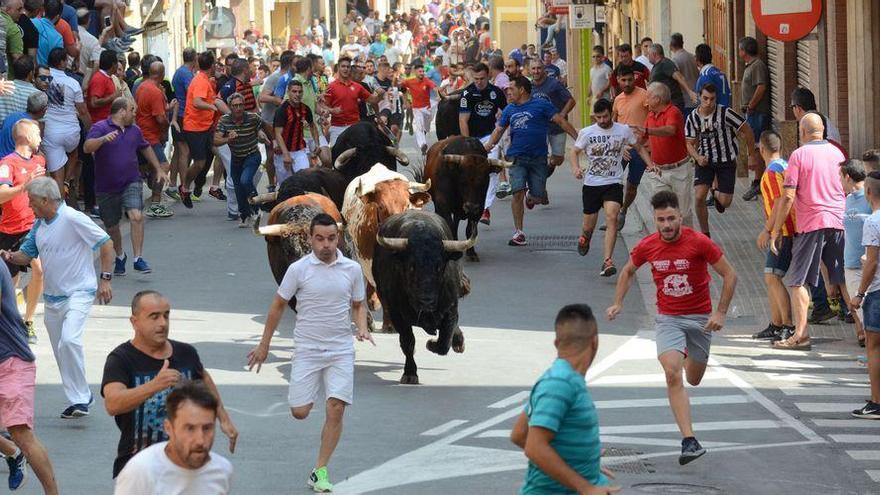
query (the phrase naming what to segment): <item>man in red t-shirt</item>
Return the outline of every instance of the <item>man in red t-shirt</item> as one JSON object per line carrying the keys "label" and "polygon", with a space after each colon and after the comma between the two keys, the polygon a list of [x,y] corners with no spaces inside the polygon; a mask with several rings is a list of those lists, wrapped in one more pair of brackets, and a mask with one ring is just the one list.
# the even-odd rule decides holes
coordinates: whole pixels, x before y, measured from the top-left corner
{"label": "man in red t-shirt", "polygon": [[341,133],[350,126],[360,120],[359,103],[364,102],[372,104],[378,102],[385,92],[381,87],[371,94],[361,84],[350,79],[351,75],[351,58],[345,55],[339,59],[337,66],[337,78],[329,86],[324,96],[324,102],[331,114],[331,122],[329,146],[333,146]]}
{"label": "man in red t-shirt", "polygon": [[[682,381],[682,368],[686,371],[687,382],[696,387],[701,381],[709,358],[712,331],[721,331],[736,285],[737,275],[719,247],[706,236],[682,225],[682,218],[676,193],[669,191],[660,191],[651,198],[657,232],[642,239],[630,253],[630,259],[623,269],[616,288],[614,303],[607,310],[607,319],[614,320],[622,310],[624,299],[639,266],[650,262],[656,288],[657,312],[655,327],[658,359],[665,372],[669,403],[683,438],[679,462],[682,466],[706,453],[693,434],[689,400]],[[713,312],[709,286],[711,279],[706,265],[711,265],[724,281],[717,306]]]}
{"label": "man in red t-shirt", "polygon": [[105,50],[100,54],[99,65],[99,70],[93,73],[88,82],[86,94],[86,101],[89,114],[92,122],[97,122],[109,118],[112,102],[123,93],[116,86],[112,79],[112,74],[116,73],[118,61],[116,52],[109,50]]}
{"label": "man in red t-shirt", "polygon": [[[30,231],[36,217],[30,206],[25,187],[31,180],[45,174],[45,159],[37,154],[41,141],[39,124],[35,120],[23,119],[13,126],[12,133],[15,144],[15,151],[0,160],[0,207],[2,211],[0,218],[0,250],[16,251]],[[39,258],[34,258],[29,265],[33,270],[27,290],[27,301],[25,319],[29,342],[36,343],[36,334],[34,330],[33,317],[41,295],[43,282],[42,267]],[[26,267],[14,264],[6,263],[16,285],[20,271],[26,271]]]}
{"label": "man in red t-shirt", "polygon": [[413,112],[413,130],[415,134],[416,142],[424,156],[427,151],[427,133],[430,128],[432,113],[430,103],[430,91],[436,88],[435,82],[425,77],[425,72],[422,64],[416,64],[412,67],[417,77],[406,80],[401,83],[401,88],[407,91],[411,95],[411,100],[410,104]]}
{"label": "man in red t-shirt", "polygon": [[[149,143],[155,154],[162,170],[169,171],[170,165],[165,153],[165,146],[167,141],[169,125],[167,100],[160,82],[164,80],[165,71],[163,62],[155,61],[148,68],[149,72],[148,76],[138,87],[135,97],[137,105],[136,123],[141,129],[144,139]],[[150,205],[145,214],[150,217],[163,218],[173,216],[173,212],[161,202],[163,185],[153,174],[148,174],[148,182],[152,192]]]}
{"label": "man in red t-shirt", "polygon": [[632,126],[634,132],[642,143],[650,142],[650,154],[644,149],[639,151],[647,166],[642,183],[645,187],[646,196],[651,197],[658,191],[672,191],[678,196],[684,223],[689,226],[693,224],[692,219],[694,200],[694,178],[695,162],[688,154],[685,135],[685,124],[683,116],[676,106],[671,103],[671,96],[668,86],[662,83],[656,82],[648,85],[646,101],[649,111],[644,127]]}

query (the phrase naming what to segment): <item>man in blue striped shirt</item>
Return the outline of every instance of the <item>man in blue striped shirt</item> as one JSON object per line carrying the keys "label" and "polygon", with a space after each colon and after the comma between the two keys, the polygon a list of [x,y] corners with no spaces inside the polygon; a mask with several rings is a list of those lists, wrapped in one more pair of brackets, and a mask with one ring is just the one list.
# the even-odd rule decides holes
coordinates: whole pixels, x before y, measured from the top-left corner
{"label": "man in blue striped shirt", "polygon": [[596,354],[598,346],[598,332],[596,320],[590,307],[584,304],[574,304],[563,307],[556,316],[555,326],[558,357],[533,387],[525,410],[519,417],[511,433],[512,442],[524,450],[529,462],[526,478],[519,495],[580,494],[603,495],[620,491],[619,487],[609,486],[610,473],[600,467],[601,450],[597,410],[586,387],[585,375]]}

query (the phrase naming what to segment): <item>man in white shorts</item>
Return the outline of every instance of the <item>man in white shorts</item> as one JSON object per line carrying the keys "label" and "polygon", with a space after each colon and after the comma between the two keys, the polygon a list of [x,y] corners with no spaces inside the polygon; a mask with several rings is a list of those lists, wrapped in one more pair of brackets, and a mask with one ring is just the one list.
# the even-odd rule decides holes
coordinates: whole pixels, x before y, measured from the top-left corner
{"label": "man in white shorts", "polygon": [[287,95],[289,99],[282,104],[276,112],[274,118],[274,136],[276,145],[280,153],[274,154],[274,161],[276,180],[279,184],[296,172],[310,167],[308,142],[305,138],[305,126],[308,125],[313,145],[320,142],[317,124],[309,107],[302,103],[304,88],[300,81],[294,80],[289,83]]}
{"label": "man in white shorts", "polygon": [[85,102],[81,87],[77,81],[66,74],[67,56],[63,48],[56,48],[49,52],[48,60],[51,79],[48,84],[47,93],[49,102],[45,117],[43,148],[47,164],[47,170],[56,181],[63,195],[65,181],[78,179],[79,171],[76,165],[78,157],[78,147],[81,135],[80,120],[86,128],[90,127],[91,121]]}
{"label": "man in white shorts", "polygon": [[352,404],[354,375],[354,350],[350,323],[353,317],[357,327],[356,339],[373,341],[367,326],[364,279],[359,264],[343,256],[337,247],[340,235],[335,219],[322,213],[315,216],[310,225],[310,239],[312,253],[290,265],[271,304],[260,343],[248,355],[249,368],[257,367],[257,373],[267,357],[270,343],[288,302],[296,296],[297,317],[294,332],[295,355],[292,360],[288,401],[294,418],[302,420],[308,417],[322,385],[326,399],[326,415],[317,462],[308,479],[308,484],[315,492],[330,492],[333,486],[329,481],[327,465],[341,435],[343,414],[346,406]]}

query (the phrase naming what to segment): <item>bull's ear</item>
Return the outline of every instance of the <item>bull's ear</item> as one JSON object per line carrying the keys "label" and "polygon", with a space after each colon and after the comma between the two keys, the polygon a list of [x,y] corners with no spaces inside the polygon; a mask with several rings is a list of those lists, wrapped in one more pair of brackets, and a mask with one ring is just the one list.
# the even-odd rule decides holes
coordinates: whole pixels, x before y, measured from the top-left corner
{"label": "bull's ear", "polygon": [[432,200],[431,195],[426,192],[416,192],[410,194],[410,201],[412,205],[416,208],[422,208],[426,204]]}

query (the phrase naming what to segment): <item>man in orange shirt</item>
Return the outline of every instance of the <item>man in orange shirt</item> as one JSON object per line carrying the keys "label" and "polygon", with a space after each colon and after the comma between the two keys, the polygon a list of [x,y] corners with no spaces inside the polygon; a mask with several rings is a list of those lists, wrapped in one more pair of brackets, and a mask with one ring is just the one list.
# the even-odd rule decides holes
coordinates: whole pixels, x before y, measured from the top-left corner
{"label": "man in orange shirt", "polygon": [[411,99],[411,106],[413,114],[413,129],[415,133],[416,141],[424,156],[427,151],[427,133],[430,127],[431,114],[430,99],[430,91],[435,89],[436,86],[433,81],[425,77],[424,67],[420,63],[413,66],[416,76],[417,77],[403,81],[401,88],[409,92]]}
{"label": "man in orange shirt", "polygon": [[[151,146],[163,171],[169,171],[170,167],[165,151],[169,127],[168,110],[168,104],[161,83],[164,79],[165,70],[162,62],[156,61],[149,65],[149,77],[139,85],[135,96],[137,105],[136,124],[141,128],[144,138]],[[173,212],[161,202],[163,186],[162,182],[156,177],[149,176],[148,183],[152,192],[150,205],[145,214],[150,217],[165,218],[172,216]]]}
{"label": "man in orange shirt", "polygon": [[[647,101],[647,91],[636,84],[636,74],[631,66],[618,66],[617,73],[617,82],[621,91],[615,98],[613,103],[612,120],[619,123],[643,128],[648,114]],[[628,169],[623,203],[618,216],[618,231],[623,228],[626,218],[627,209],[633,202],[636,196],[638,188],[646,167],[645,162],[637,152],[631,151],[629,161],[623,163]]]}
{"label": "man in orange shirt", "polygon": [[[213,142],[213,130],[218,112],[229,113],[229,109],[218,95],[214,82],[211,78],[215,63],[215,58],[212,52],[206,51],[198,55],[199,71],[193,79],[187,91],[183,122],[183,135],[188,144],[188,150],[181,149],[181,167],[179,171],[180,183],[178,190],[182,202],[186,208],[192,208],[193,204],[189,186],[204,167]],[[188,166],[190,158],[194,161],[192,167]]]}

